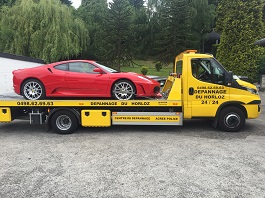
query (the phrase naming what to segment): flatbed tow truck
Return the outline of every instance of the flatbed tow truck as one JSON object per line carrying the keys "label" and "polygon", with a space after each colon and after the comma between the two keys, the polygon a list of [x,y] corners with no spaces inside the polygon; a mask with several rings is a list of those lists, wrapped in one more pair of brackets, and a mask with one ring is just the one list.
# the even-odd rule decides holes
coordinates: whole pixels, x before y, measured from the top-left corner
{"label": "flatbed tow truck", "polygon": [[221,128],[223,131],[234,132],[238,131],[244,127],[246,119],[253,119],[258,117],[261,111],[260,105],[261,101],[257,88],[252,84],[234,78],[232,72],[228,72],[224,68],[212,55],[199,53],[195,50],[188,50],[176,56],[174,69],[173,73],[168,77],[164,86],[161,92],[163,97],[159,99],[121,100],[18,100],[14,99],[10,100],[0,100],[0,122],[4,123],[8,123],[16,119],[25,119],[29,120],[30,124],[44,124],[55,132],[62,134],[66,134],[73,133],[79,125],[86,127],[109,127],[112,125],[183,125],[183,119],[209,119],[213,120],[213,126]]}

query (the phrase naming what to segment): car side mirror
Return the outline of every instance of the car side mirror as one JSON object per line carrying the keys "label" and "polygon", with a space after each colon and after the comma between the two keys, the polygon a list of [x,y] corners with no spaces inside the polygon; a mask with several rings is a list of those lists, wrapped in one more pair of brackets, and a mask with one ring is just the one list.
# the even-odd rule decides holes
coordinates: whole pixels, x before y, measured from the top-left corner
{"label": "car side mirror", "polygon": [[99,68],[95,68],[94,67],[93,72],[97,73],[101,73],[99,74],[103,73],[101,69]]}
{"label": "car side mirror", "polygon": [[226,74],[225,83],[225,85],[231,86],[233,81],[233,73],[234,72],[230,71]]}

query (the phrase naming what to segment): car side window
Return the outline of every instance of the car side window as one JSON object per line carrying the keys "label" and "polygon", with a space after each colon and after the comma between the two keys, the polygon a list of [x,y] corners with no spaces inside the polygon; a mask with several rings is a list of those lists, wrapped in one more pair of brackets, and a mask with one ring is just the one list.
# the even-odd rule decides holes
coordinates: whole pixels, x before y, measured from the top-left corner
{"label": "car side window", "polygon": [[57,65],[53,67],[58,70],[67,71],[68,70],[67,65],[68,64],[59,64],[61,65]]}
{"label": "car side window", "polygon": [[93,70],[97,67],[89,63],[85,63],[83,66],[86,73],[95,73],[93,74],[97,73],[99,72],[94,72]]}
{"label": "car side window", "polygon": [[71,62],[73,63],[69,63],[69,71],[81,73],[95,73],[95,74],[98,72],[93,72],[93,71],[96,67],[93,65],[89,63],[83,62]]}
{"label": "car side window", "polygon": [[81,73],[85,73],[85,72],[82,66],[82,62],[71,62],[73,63],[69,63],[69,71],[74,72]]}

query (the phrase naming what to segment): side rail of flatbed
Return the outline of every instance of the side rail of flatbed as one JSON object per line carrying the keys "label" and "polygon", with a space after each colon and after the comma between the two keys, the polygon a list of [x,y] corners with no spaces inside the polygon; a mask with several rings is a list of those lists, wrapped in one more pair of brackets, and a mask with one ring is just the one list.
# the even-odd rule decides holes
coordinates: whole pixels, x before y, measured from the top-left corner
{"label": "side rail of flatbed", "polygon": [[25,119],[29,120],[30,124],[46,124],[48,129],[52,129],[56,132],[65,134],[74,132],[79,125],[86,127],[108,127],[112,125],[183,125],[182,100],[131,100],[127,101],[107,100],[40,100],[36,101],[20,100],[0,100],[0,122],[10,122],[16,119]]}

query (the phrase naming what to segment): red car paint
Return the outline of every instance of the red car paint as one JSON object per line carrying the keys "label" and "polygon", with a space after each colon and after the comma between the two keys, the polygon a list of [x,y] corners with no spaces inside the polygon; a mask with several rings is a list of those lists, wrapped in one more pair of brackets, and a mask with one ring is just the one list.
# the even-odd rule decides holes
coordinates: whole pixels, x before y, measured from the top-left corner
{"label": "red car paint", "polygon": [[[107,67],[103,66],[99,64],[94,61],[86,60],[68,60],[70,61],[65,61],[53,63],[31,68],[21,69],[13,71],[13,85],[15,93],[22,95],[22,87],[23,83],[28,79],[37,79],[44,85],[46,97],[111,97],[112,95],[111,91],[113,86],[115,82],[121,79],[125,79],[131,81],[135,85],[136,89],[136,97],[154,97],[157,95],[160,85],[158,82],[145,76],[144,75],[130,72],[117,72]],[[79,63],[92,65],[96,68],[100,68],[101,73],[98,72],[84,73],[73,71],[69,71],[71,64],[71,69],[73,69],[74,65],[78,65]],[[58,67],[67,65],[67,70],[62,70],[58,69]]]}

